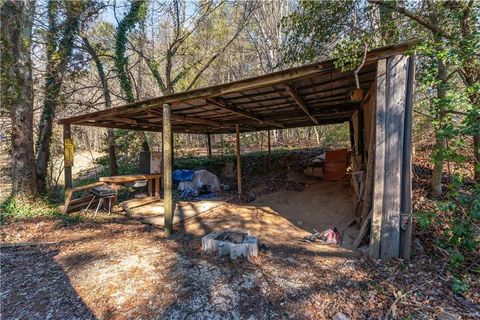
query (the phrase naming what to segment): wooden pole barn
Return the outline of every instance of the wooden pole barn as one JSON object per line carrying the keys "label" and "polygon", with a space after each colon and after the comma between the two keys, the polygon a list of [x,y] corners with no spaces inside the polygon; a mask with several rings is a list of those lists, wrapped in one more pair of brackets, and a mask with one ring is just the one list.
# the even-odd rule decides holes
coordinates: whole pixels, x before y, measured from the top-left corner
{"label": "wooden pole barn", "polygon": [[[270,130],[342,123],[349,125],[352,150],[352,168],[355,173],[362,176],[362,191],[359,195],[363,210],[359,218],[362,225],[360,238],[370,230],[370,254],[372,258],[389,259],[395,257],[409,258],[412,239],[411,187],[412,107],[413,102],[414,58],[403,53],[417,42],[412,41],[397,45],[380,48],[368,52],[363,66],[358,74],[362,97],[351,94],[357,89],[353,72],[343,72],[335,68],[334,60],[315,63],[255,77],[136,102],[110,109],[72,117],[60,120],[66,141],[70,141],[70,125],[78,125],[163,132],[163,177],[164,181],[165,229],[168,234],[172,232],[174,206],[172,192],[172,133],[184,133],[207,134],[207,145],[211,155],[210,134],[236,134],[237,178],[239,197],[242,193],[240,151],[240,132],[266,131],[270,138]],[[65,172],[65,180],[70,188],[71,170],[67,165]],[[268,150],[270,155],[270,139],[268,140]]]}

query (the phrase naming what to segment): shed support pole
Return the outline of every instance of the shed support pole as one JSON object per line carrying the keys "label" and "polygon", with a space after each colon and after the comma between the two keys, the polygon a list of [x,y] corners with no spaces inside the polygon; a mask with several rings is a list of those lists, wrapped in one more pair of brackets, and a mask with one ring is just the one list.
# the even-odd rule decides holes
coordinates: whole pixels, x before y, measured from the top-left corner
{"label": "shed support pole", "polygon": [[349,122],[349,133],[350,137],[351,151],[353,156],[357,155],[356,154],[356,151],[354,135],[355,133],[353,123],[351,119]]}
{"label": "shed support pole", "polygon": [[164,226],[165,234],[168,236],[172,234],[173,220],[173,195],[172,188],[173,184],[172,173],[172,156],[173,152],[171,118],[171,105],[165,103],[163,106],[163,171],[164,193]]}
{"label": "shed support pole", "polygon": [[387,76],[387,59],[382,59],[377,62],[376,88],[375,133],[375,139],[370,142],[374,146],[375,152],[373,179],[372,217],[372,222],[369,253],[371,258],[376,259],[380,258],[380,247],[382,220],[383,213],[384,181],[385,159],[385,116],[386,112]]}
{"label": "shed support pole", "polygon": [[207,151],[208,157],[212,157],[211,139],[210,133],[207,133]]}
{"label": "shed support pole", "polygon": [[270,130],[267,130],[267,135],[268,151],[268,166],[271,167],[271,134]]}
{"label": "shed support pole", "polygon": [[[65,158],[65,149],[64,152],[64,165],[65,163],[64,170],[64,181],[65,189],[72,188],[72,168],[71,164],[67,163],[66,159]],[[71,128],[70,124],[65,124],[63,125],[63,129],[64,149],[65,147],[65,140],[67,139],[71,139]]]}
{"label": "shed support pole", "polygon": [[242,193],[242,181],[241,166],[240,147],[240,134],[239,129],[240,131],[240,125],[236,123],[236,149],[237,169],[237,190],[239,199],[241,199]]}
{"label": "shed support pole", "polygon": [[405,114],[404,146],[403,153],[402,181],[401,202],[400,242],[400,255],[403,259],[408,260],[410,259],[411,251],[413,226],[411,197],[412,191],[411,173],[412,169],[412,136],[413,88],[415,69],[415,57],[413,56],[408,59],[407,80],[406,91]]}

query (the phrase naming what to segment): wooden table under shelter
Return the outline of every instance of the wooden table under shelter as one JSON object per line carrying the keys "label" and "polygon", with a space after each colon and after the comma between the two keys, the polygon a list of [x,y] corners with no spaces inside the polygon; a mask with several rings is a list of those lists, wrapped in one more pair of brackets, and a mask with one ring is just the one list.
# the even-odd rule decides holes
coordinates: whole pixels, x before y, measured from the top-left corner
{"label": "wooden table under shelter", "polygon": [[156,198],[160,198],[160,180],[161,174],[135,174],[133,175],[124,175],[114,176],[100,177],[99,181],[109,184],[116,190],[120,189],[123,184],[137,182],[135,181],[147,180],[147,192],[149,197],[153,196]]}

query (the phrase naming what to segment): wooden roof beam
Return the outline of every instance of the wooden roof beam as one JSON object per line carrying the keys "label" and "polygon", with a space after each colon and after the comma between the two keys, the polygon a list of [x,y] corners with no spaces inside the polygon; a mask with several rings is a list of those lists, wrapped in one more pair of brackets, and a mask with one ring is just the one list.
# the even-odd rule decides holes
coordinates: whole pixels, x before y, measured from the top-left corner
{"label": "wooden roof beam", "polygon": [[[176,114],[172,112],[172,116],[171,116],[173,120],[177,120],[192,123],[210,125],[215,126],[224,127],[226,126],[224,123],[212,120],[196,117],[192,117],[180,114]],[[161,112],[158,112],[158,113],[154,110],[149,110],[148,113],[153,115],[156,116],[162,117],[163,116]]]}
{"label": "wooden roof beam", "polygon": [[229,111],[257,121],[261,123],[263,123],[282,128],[286,127],[281,123],[273,121],[266,120],[259,116],[255,114],[245,110],[240,109],[232,105],[226,103],[221,99],[217,98],[213,99],[211,98],[207,98],[205,99],[206,103],[216,106],[221,109]]}
{"label": "wooden roof beam", "polygon": [[294,88],[291,85],[285,84],[285,88],[289,95],[295,100],[298,105],[310,118],[317,126],[319,123],[318,119],[315,118],[310,112],[308,107],[302,99],[296,92]]}
{"label": "wooden roof beam", "polygon": [[186,122],[193,123],[209,125],[223,127],[227,126],[224,123],[216,121],[201,118],[185,116],[185,115],[176,114],[172,114],[172,119],[177,120],[181,120]]}

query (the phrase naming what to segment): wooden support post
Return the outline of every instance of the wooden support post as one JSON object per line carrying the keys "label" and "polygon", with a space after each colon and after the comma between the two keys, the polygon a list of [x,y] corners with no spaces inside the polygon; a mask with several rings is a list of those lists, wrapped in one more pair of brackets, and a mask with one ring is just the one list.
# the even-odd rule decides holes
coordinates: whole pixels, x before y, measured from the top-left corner
{"label": "wooden support post", "polygon": [[155,197],[159,199],[160,199],[160,195],[161,185],[160,178],[155,178]]}
{"label": "wooden support post", "polygon": [[358,137],[357,141],[358,143],[357,150],[357,154],[360,155],[362,164],[365,164],[365,118],[363,109],[358,110]]}
{"label": "wooden support post", "polygon": [[207,133],[207,151],[208,157],[212,157],[211,139],[210,133]]}
{"label": "wooden support post", "polygon": [[402,179],[402,199],[401,206],[400,243],[400,255],[403,259],[408,260],[410,259],[412,240],[413,223],[412,214],[412,204],[411,200],[412,188],[411,174],[412,168],[412,134],[413,100],[413,87],[415,71],[415,57],[411,56],[408,61],[406,94],[405,111],[405,122],[404,141],[403,156]]}
{"label": "wooden support post", "polygon": [[241,164],[241,160],[240,153],[241,155],[240,148],[240,134],[239,129],[240,131],[240,125],[236,123],[236,149],[237,169],[237,187],[238,195],[239,199],[241,199],[242,193],[242,183]]}
{"label": "wooden support post", "polygon": [[271,167],[271,134],[270,130],[267,130],[267,135],[268,151],[268,166]]}
{"label": "wooden support post", "polygon": [[381,230],[383,206],[384,178],[385,156],[385,124],[386,102],[387,81],[386,70],[386,58],[378,61],[377,66],[376,87],[375,138],[370,143],[375,145],[375,164],[373,174],[373,188],[372,211],[372,221],[370,241],[370,257],[377,260],[380,256],[380,248]]}
{"label": "wooden support post", "polygon": [[380,251],[380,255],[382,259],[390,259],[400,256],[400,238],[402,170],[405,111],[406,85],[406,70],[408,57],[402,55],[398,55],[389,58],[387,62],[387,94],[386,98],[387,104],[387,110],[385,120],[385,156],[384,187],[385,185],[382,224],[382,233]]}
{"label": "wooden support post", "polygon": [[[64,124],[63,127],[64,150],[64,180],[65,189],[72,188],[73,183],[72,182],[72,176],[73,154],[73,146],[71,138],[71,128],[70,124]],[[68,149],[71,148],[71,150]]]}
{"label": "wooden support post", "polygon": [[163,106],[163,170],[164,192],[164,229],[167,236],[171,235],[173,231],[173,196],[172,161],[173,147],[172,140],[171,111],[171,105],[165,103]]}
{"label": "wooden support post", "polygon": [[[368,150],[366,153],[367,157],[366,162],[366,174],[364,184],[363,198],[364,198],[362,217],[364,220],[367,216],[371,216],[372,202],[373,196],[374,184],[375,156],[375,148],[376,126],[376,112],[375,108],[365,108],[366,112],[371,111],[371,114],[367,114],[367,116],[363,119],[370,119],[366,126],[370,127],[368,141],[369,141]],[[364,105],[364,107],[371,104],[373,98],[369,98]]]}
{"label": "wooden support post", "polygon": [[148,191],[147,193],[149,197],[153,196],[153,191],[155,187],[156,186],[153,186],[155,179],[149,179],[147,182],[147,191]]}
{"label": "wooden support post", "polygon": [[355,157],[356,155],[355,149],[356,151],[354,135],[355,134],[354,129],[353,123],[351,119],[349,122],[349,129],[350,141],[351,147],[352,157]]}

